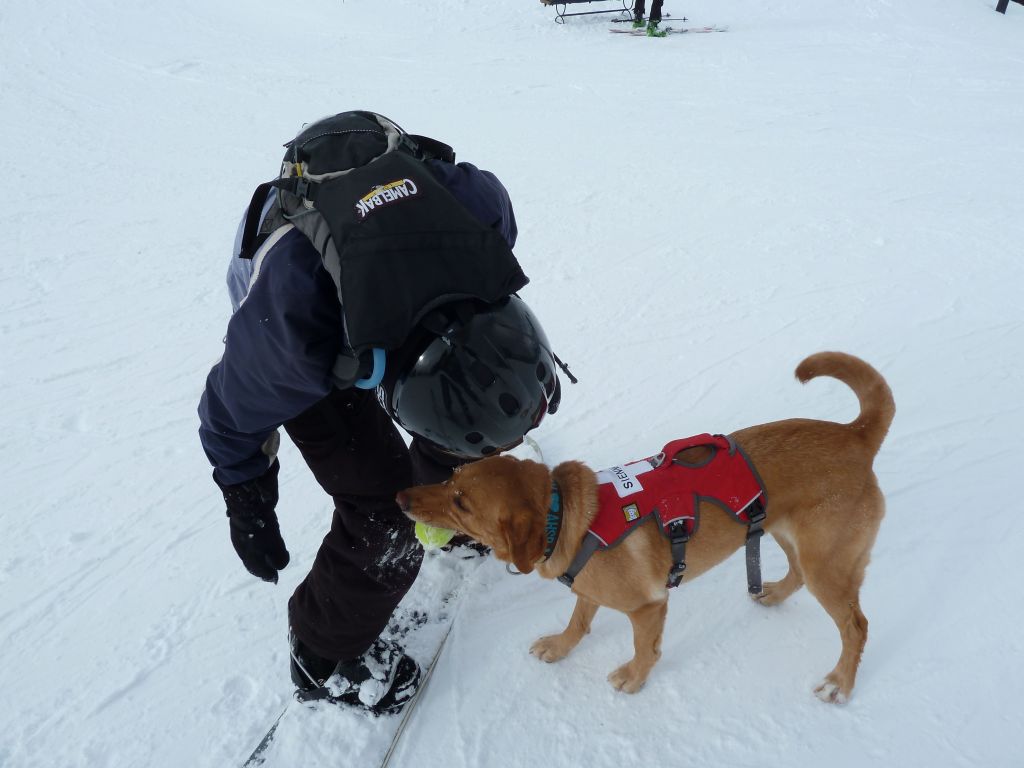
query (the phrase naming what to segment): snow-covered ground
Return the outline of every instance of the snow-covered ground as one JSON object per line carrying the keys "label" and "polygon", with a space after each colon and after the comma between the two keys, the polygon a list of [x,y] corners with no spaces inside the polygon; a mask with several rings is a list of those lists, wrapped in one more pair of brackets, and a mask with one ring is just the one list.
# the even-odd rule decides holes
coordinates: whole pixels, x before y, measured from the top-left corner
{"label": "snow-covered ground", "polygon": [[[845,386],[822,379],[802,389],[791,376],[802,357],[821,348],[854,352],[878,366],[893,387],[899,413],[875,465],[889,504],[862,596],[871,632],[854,697],[845,708],[821,704],[810,690],[838,657],[838,632],[806,591],[770,611],[747,601],[741,556],[673,595],[660,665],[635,697],[613,691],[604,676],[633,652],[627,620],[602,611],[592,633],[568,659],[550,667],[527,655],[533,638],[562,628],[574,601],[564,587],[532,577],[512,578],[494,561],[471,573],[447,649],[392,765],[422,768],[533,766],[1021,766],[1024,752],[1020,491],[1024,379],[1024,6],[996,15],[993,0],[832,3],[815,0],[667,1],[666,12],[729,27],[729,33],[650,40],[608,35],[608,15],[553,22],[554,10],[531,0],[250,3],[5,0],[0,15],[0,399],[8,405],[0,438],[0,766],[232,766],[242,761],[287,700],[285,606],[329,524],[330,505],[290,445],[284,451],[279,515],[293,559],[276,588],[249,577],[233,555],[221,502],[196,436],[195,407],[230,311],[222,280],[237,219],[254,185],[276,174],[282,144],[305,122],[346,108],[376,109],[416,132],[449,140],[463,158],[496,172],[512,193],[521,230],[517,253],[532,282],[524,294],[580,380],[537,434],[551,463],[577,457],[598,468],[651,453],[672,437],[796,416],[850,420],[857,403]],[[383,750],[384,727],[344,713],[312,713],[276,750],[274,766],[370,766]],[[457,575],[458,566],[433,558],[411,600]],[[785,561],[774,543],[766,545],[766,575],[777,578]]]}

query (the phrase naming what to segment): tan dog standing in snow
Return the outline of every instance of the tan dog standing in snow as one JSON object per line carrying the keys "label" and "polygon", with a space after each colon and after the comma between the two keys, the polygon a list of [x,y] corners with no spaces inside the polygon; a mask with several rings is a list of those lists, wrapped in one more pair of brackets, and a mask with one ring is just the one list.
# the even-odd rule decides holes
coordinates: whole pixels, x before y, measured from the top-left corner
{"label": "tan dog standing in snow", "polygon": [[[780,604],[804,584],[834,620],[842,639],[842,652],[836,665],[815,690],[822,700],[842,703],[851,695],[867,634],[867,621],[859,605],[859,592],[884,510],[884,499],[871,467],[896,411],[891,391],[882,376],[864,361],[844,353],[824,352],[807,357],[795,371],[801,383],[819,376],[833,376],[850,386],[860,400],[860,415],[849,424],[794,418],[747,428],[729,435],[755,466],[768,499],[765,527],[788,557],[789,571],[781,581],[766,583],[755,599],[767,606]],[[462,467],[444,484],[414,488],[398,494],[398,504],[413,520],[458,530],[491,547],[497,557],[526,573],[535,570],[544,578],[557,579],[570,567],[599,508],[596,473],[578,461],[565,462],[550,470],[543,464],[500,455]],[[633,626],[635,657],[608,675],[614,688],[631,693],[641,689],[659,656],[669,591],[665,577],[673,563],[669,543],[657,525],[640,525],[617,545],[597,551],[571,583],[578,603],[564,632],[536,640],[530,652],[549,663],[564,658],[588,632],[599,605],[627,613]],[[699,501],[699,529],[686,546],[686,580],[693,579],[724,560],[745,543],[746,530],[715,504]],[[554,480],[561,495],[561,527],[553,543],[547,524]],[[707,458],[711,449],[696,446],[671,457],[695,466]]]}

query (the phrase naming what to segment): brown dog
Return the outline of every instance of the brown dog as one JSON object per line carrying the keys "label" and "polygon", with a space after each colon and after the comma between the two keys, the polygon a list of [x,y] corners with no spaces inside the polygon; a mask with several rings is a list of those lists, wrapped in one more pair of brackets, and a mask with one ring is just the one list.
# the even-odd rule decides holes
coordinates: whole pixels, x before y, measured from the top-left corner
{"label": "brown dog", "polygon": [[[860,400],[860,415],[849,425],[796,418],[747,428],[731,434],[758,470],[768,498],[766,527],[788,557],[789,571],[781,581],[766,583],[757,600],[764,605],[778,605],[804,584],[834,620],[842,638],[842,652],[835,667],[814,690],[821,700],[842,703],[850,696],[867,636],[867,621],[859,606],[859,591],[884,510],[884,500],[871,467],[896,411],[891,391],[879,373],[861,359],[839,352],[822,352],[806,358],[795,371],[801,383],[826,374],[849,384]],[[544,578],[556,578],[567,571],[597,510],[596,474],[580,462],[565,462],[550,470],[542,464],[501,455],[461,467],[447,483],[410,489],[397,495],[398,504],[414,520],[460,531],[491,547],[497,557],[525,573],[535,570]],[[575,579],[576,607],[565,631],[536,640],[530,652],[549,663],[564,658],[588,632],[599,605],[626,612],[633,626],[635,657],[608,675],[613,687],[632,694],[641,688],[659,657],[668,596],[666,577],[672,563],[669,544],[656,525],[641,525],[617,546],[596,552]],[[713,504],[700,502],[700,528],[686,549],[686,581],[720,563],[745,543],[746,529]],[[551,556],[543,559],[547,539],[545,528],[554,479],[561,488],[563,523]],[[710,449],[698,447],[681,452],[677,458],[698,464]]]}

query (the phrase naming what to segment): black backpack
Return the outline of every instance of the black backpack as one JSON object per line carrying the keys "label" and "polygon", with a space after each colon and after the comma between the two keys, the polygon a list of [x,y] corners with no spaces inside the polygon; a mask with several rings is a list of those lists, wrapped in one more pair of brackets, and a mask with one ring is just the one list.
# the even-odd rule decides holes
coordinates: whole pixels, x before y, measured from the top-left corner
{"label": "black backpack", "polygon": [[[345,350],[333,368],[337,384],[348,387],[358,375],[360,355],[374,348],[389,350],[398,349],[425,315],[438,306],[463,299],[493,303],[521,289],[528,281],[502,234],[478,221],[433,175],[425,162],[431,158],[454,162],[452,147],[434,140],[408,134],[392,121],[372,112],[350,110],[308,125],[287,145],[280,177],[255,189],[243,232],[241,258],[251,258],[278,227],[291,223],[310,240],[335,284],[342,308]],[[261,227],[260,219],[269,190],[278,191]]]}

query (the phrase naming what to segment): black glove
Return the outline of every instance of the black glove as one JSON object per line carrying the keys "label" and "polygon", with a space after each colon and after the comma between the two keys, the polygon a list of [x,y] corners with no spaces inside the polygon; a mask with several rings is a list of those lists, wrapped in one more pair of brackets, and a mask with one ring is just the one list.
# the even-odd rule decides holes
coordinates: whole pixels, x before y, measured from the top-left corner
{"label": "black glove", "polygon": [[249,572],[265,581],[277,583],[279,570],[287,566],[290,558],[281,535],[277,517],[274,510],[278,499],[278,481],[279,463],[275,461],[262,476],[238,485],[223,485],[216,481],[224,496],[229,520],[231,541],[237,554]]}

